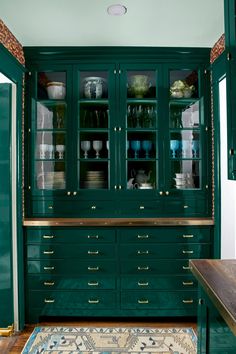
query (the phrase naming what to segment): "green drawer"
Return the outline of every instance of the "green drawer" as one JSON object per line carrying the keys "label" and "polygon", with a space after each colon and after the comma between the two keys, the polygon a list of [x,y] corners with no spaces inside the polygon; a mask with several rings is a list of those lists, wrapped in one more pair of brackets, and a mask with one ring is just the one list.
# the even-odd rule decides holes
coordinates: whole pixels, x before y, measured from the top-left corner
{"label": "green drawer", "polygon": [[92,243],[96,244],[97,243],[114,243],[116,240],[116,233],[114,229],[90,228],[89,229],[85,228],[73,228],[69,227],[65,228],[56,228],[58,227],[44,228],[35,227],[31,228],[27,228],[27,243],[45,243],[49,244],[60,243],[84,243],[88,244]]}
{"label": "green drawer", "polygon": [[141,290],[139,291],[122,291],[121,296],[121,308],[124,309],[169,309],[191,309],[197,306],[197,291],[145,291]]}
{"label": "green drawer", "polygon": [[166,243],[170,242],[177,243],[195,243],[202,242],[206,243],[211,242],[211,227],[195,227],[191,226],[181,227],[172,226],[172,227],[139,228],[125,228],[119,230],[120,242],[123,243],[144,243],[151,242]]}
{"label": "green drawer", "polygon": [[166,199],[165,203],[166,205],[166,214],[169,216],[179,216],[183,217],[198,216],[206,216],[208,212],[208,208],[207,201],[206,199],[194,198],[188,198],[184,197],[186,198],[179,198],[181,199],[174,198],[170,198]]}
{"label": "green drawer", "polygon": [[76,276],[67,275],[65,276],[60,276],[48,274],[49,275],[29,275],[27,279],[27,285],[29,289],[34,290],[49,290],[53,289],[58,290],[71,290],[90,289],[94,290],[99,289],[116,289],[116,278],[113,276],[101,276],[92,274],[88,276],[89,275],[83,276],[84,275]]}
{"label": "green drawer", "polygon": [[144,290],[148,289],[153,290],[197,290],[197,281],[193,276],[189,275],[181,275],[177,276],[167,275],[164,276],[160,275],[151,275],[153,276],[145,275],[129,275],[125,276],[122,276],[121,281],[121,289],[128,290]]}
{"label": "green drawer", "polygon": [[190,269],[188,260],[176,260],[168,259],[166,260],[160,260],[156,261],[152,260],[139,260],[141,261],[136,260],[132,261],[128,260],[123,260],[120,266],[122,274],[146,274],[144,275],[153,274],[174,274],[172,275],[181,274],[186,274],[190,273]]}
{"label": "green drawer", "polygon": [[162,204],[161,202],[157,200],[158,201],[146,200],[148,201],[142,200],[144,201],[125,201],[125,207],[120,210],[120,212],[119,216],[122,217],[136,217],[134,218],[141,217],[156,217],[158,213],[160,216],[160,210],[162,210]]}
{"label": "green drawer", "polygon": [[59,244],[48,245],[44,244],[35,244],[31,245],[27,244],[27,259],[70,259],[77,258],[79,263],[81,259],[95,260],[96,259],[112,259],[116,258],[116,246],[109,244],[96,244],[98,245],[91,244],[89,245]]}
{"label": "green drawer", "polygon": [[153,244],[149,243],[145,245],[141,244],[142,245],[134,244],[120,245],[120,253],[122,258],[127,259],[141,259],[139,260],[146,259],[183,259],[210,258],[210,244],[187,244],[183,243],[173,244]]}
{"label": "green drawer", "polygon": [[103,261],[99,260],[95,261],[84,261],[78,262],[78,259],[73,259],[58,260],[33,260],[27,262],[27,272],[34,274],[51,274],[66,275],[66,276],[70,275],[102,274],[115,274],[117,271],[117,262],[113,261]]}
{"label": "green drawer", "polygon": [[107,291],[105,292],[101,290],[85,291],[57,291],[54,290],[50,291],[29,291],[29,296],[28,298],[29,306],[35,308],[35,307],[44,309],[44,314],[47,315],[47,309],[76,309],[111,309],[117,307],[117,296],[116,292],[112,291]]}

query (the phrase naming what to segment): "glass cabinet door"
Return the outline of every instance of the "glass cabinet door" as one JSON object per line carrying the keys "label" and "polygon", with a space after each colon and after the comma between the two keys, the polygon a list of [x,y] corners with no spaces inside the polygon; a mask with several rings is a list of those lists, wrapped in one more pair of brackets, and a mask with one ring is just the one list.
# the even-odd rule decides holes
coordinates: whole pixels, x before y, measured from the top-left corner
{"label": "glass cabinet door", "polygon": [[66,85],[67,77],[66,72],[37,72],[36,97],[35,117],[34,132],[34,185],[36,190],[62,190],[66,188],[66,169],[67,139],[66,131],[67,127],[67,89]]}
{"label": "glass cabinet door", "polygon": [[105,69],[93,69],[89,70],[85,68],[77,73],[78,77],[78,103],[77,101],[78,111],[77,152],[78,189],[83,190],[105,190],[110,189],[111,148],[114,149],[110,142],[111,138],[111,103],[113,92],[110,78],[112,71]]}
{"label": "glass cabinet door", "polygon": [[121,145],[121,150],[125,149],[121,155],[123,176],[121,178],[125,189],[130,191],[139,190],[152,190],[158,187],[158,123],[157,112],[158,108],[157,89],[157,83],[158,77],[156,69],[136,70],[126,68],[120,72],[123,72],[122,88],[126,88],[121,91],[122,109],[122,114],[125,118],[123,133],[124,142]]}
{"label": "glass cabinet door", "polygon": [[169,73],[170,100],[169,98],[169,148],[170,170],[170,176],[169,185],[171,189],[178,190],[193,190],[202,188],[201,184],[202,168],[202,159],[201,142],[200,129],[201,123],[202,101],[199,94],[199,87],[198,72],[193,70],[171,70]]}

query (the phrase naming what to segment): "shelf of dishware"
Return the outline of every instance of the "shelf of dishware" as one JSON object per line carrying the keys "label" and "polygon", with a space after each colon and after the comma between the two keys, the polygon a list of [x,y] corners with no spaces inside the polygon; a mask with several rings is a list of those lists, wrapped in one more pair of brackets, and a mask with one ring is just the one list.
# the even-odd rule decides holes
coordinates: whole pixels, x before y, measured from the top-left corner
{"label": "shelf of dishware", "polygon": [[156,103],[155,101],[149,102],[131,102],[131,100],[127,106],[127,129],[155,129],[157,125],[157,116],[156,109],[157,111]]}
{"label": "shelf of dishware", "polygon": [[104,103],[105,102],[93,102],[93,104],[90,104],[92,103],[87,101],[85,102],[80,102],[79,107],[80,116],[79,120],[79,124],[80,128],[85,129],[101,129],[108,128],[109,124],[109,107],[108,102]]}
{"label": "shelf of dishware", "polygon": [[46,190],[65,189],[66,187],[66,183],[65,162],[63,161],[58,162],[56,161],[36,161],[35,164],[35,182],[38,190],[39,189]]}
{"label": "shelf of dishware", "polygon": [[186,159],[184,160],[180,159],[182,160],[172,160],[171,163],[171,177],[170,184],[172,188],[179,189],[198,189],[202,186],[200,186],[201,164],[201,160]]}
{"label": "shelf of dishware", "polygon": [[95,160],[79,161],[78,162],[79,187],[82,189],[107,189],[108,187],[108,177],[109,165],[109,161],[100,160],[93,161]]}

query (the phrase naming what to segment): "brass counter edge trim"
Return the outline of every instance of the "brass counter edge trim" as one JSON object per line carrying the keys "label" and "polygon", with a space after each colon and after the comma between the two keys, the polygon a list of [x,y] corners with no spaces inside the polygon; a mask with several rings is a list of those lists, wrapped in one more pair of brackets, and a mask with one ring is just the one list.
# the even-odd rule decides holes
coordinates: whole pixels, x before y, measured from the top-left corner
{"label": "brass counter edge trim", "polygon": [[23,226],[103,226],[107,227],[112,226],[167,226],[209,226],[214,225],[214,220],[210,218],[110,218],[112,219],[104,218],[27,218],[23,220]]}
{"label": "brass counter edge trim", "polygon": [[216,308],[219,312],[235,336],[236,336],[236,320],[229,310],[224,304],[207,281],[203,274],[200,272],[194,263],[195,262],[190,260],[191,271],[195,276],[204,290],[207,294]]}
{"label": "brass counter edge trim", "polygon": [[0,328],[0,336],[4,336],[7,337],[13,335],[14,331],[14,326],[12,325],[10,326],[9,326],[6,328]]}

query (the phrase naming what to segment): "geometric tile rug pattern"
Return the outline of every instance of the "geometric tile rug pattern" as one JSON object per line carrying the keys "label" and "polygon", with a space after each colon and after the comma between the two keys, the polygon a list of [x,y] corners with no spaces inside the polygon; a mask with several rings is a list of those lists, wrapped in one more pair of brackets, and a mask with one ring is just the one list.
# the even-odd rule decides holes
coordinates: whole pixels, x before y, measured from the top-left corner
{"label": "geometric tile rug pattern", "polygon": [[55,327],[50,326],[46,327],[36,327],[25,345],[22,354],[113,354],[175,354],[197,354],[197,338],[192,328],[132,328],[134,327],[119,328],[101,327],[103,328],[83,327]]}

